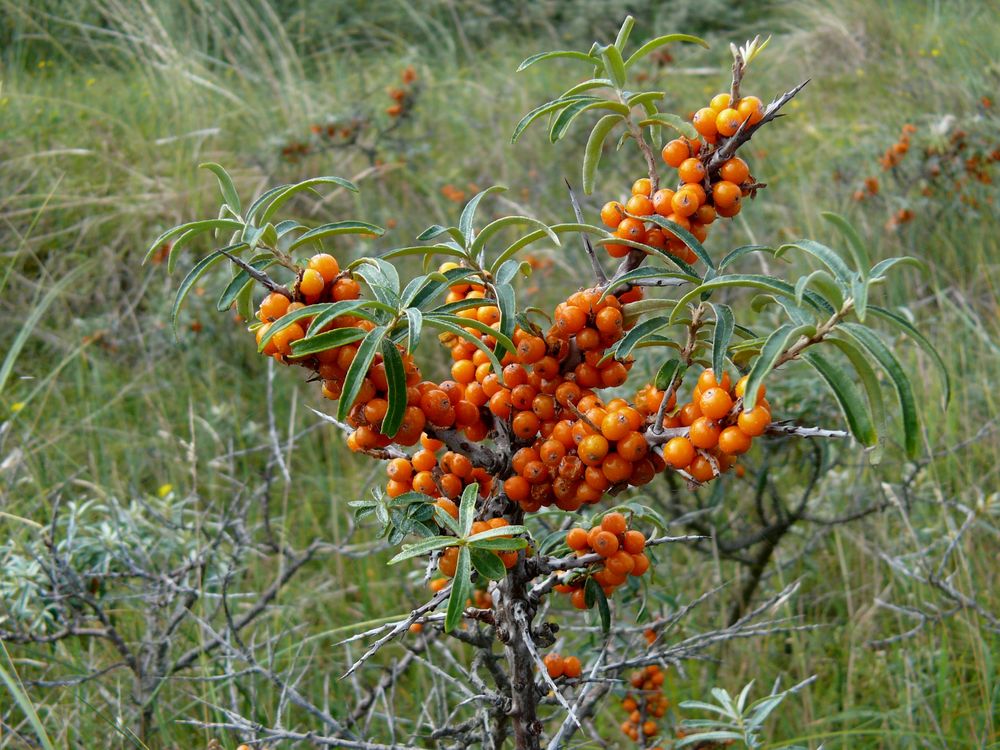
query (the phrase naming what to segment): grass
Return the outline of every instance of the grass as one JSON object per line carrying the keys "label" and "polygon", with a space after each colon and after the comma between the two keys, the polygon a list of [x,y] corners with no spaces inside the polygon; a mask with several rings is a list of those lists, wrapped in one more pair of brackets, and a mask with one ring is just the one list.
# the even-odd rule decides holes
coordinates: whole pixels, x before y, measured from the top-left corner
{"label": "grass", "polygon": [[[138,264],[147,242],[168,224],[213,212],[214,186],[194,165],[210,158],[232,169],[245,196],[268,184],[322,173],[358,178],[362,195],[298,206],[309,220],[349,215],[395,226],[378,248],[406,242],[432,222],[454,222],[461,207],[443,198],[441,187],[504,183],[512,189],[487,210],[524,212],[551,222],[568,218],[562,176],[577,182],[583,136],[550,147],[539,128],[511,147],[508,138],[517,116],[570,82],[574,73],[558,66],[514,75],[518,61],[542,48],[581,46],[619,20],[608,3],[581,1],[572,14],[540,2],[530,18],[514,19],[484,2],[448,14],[401,3],[346,4],[317,31],[308,1],[284,11],[255,1],[256,13],[239,14],[235,1],[209,20],[203,4],[155,4],[138,16],[112,0],[83,3],[5,3],[0,158],[0,334],[7,345],[0,371],[0,525],[13,546],[37,532],[16,517],[44,523],[55,491],[77,500],[153,496],[167,484],[177,496],[218,503],[229,490],[213,459],[228,451],[245,451],[226,470],[238,477],[262,472],[264,370],[236,326],[206,298],[194,296],[176,343],[164,322],[177,278]],[[911,253],[928,262],[929,275],[908,274],[885,289],[887,301],[908,311],[946,356],[955,384],[950,408],[941,410],[942,385],[926,358],[910,345],[899,350],[921,386],[925,453],[933,457],[919,480],[909,522],[896,510],[818,535],[806,530],[784,551],[768,588],[801,577],[805,589],[786,609],[823,628],[791,637],[729,644],[717,663],[689,664],[684,677],[671,671],[668,693],[674,701],[704,697],[710,687],[820,677],[773,726],[773,741],[837,748],[998,747],[997,635],[968,609],[927,627],[914,637],[874,651],[866,643],[905,631],[914,623],[873,604],[876,598],[904,605],[933,599],[930,591],[894,574],[878,553],[900,553],[955,529],[962,519],[940,502],[951,498],[982,509],[983,521],[955,552],[956,580],[996,613],[1000,600],[990,581],[995,562],[998,467],[996,376],[1000,351],[998,220],[990,203],[975,211],[946,191],[927,199],[881,175],[875,159],[910,121],[922,137],[948,116],[996,149],[997,110],[979,101],[996,90],[996,73],[981,62],[1000,55],[993,2],[836,2],[752,5],[721,25],[715,4],[685,7],[680,18],[659,10],[641,18],[658,31],[707,32],[714,44],[709,52],[682,51],[657,77],[680,112],[690,110],[725,84],[726,41],[769,32],[776,36],[746,85],[765,97],[806,77],[814,79],[784,118],[750,145],[750,159],[770,187],[739,218],[713,234],[709,247],[718,251],[750,240],[773,244],[804,235],[835,242],[819,211],[840,210],[860,226],[878,256]],[[419,591],[386,574],[382,559],[334,559],[310,567],[282,596],[266,627],[305,623],[313,666],[299,689],[348,698],[350,686],[326,680],[344,667],[344,653],[329,647],[341,629],[405,610]],[[283,530],[297,544],[317,533],[336,541],[347,533],[346,486],[372,480],[372,467],[347,454],[336,434],[314,430],[298,440],[284,497]],[[279,154],[282,139],[307,137],[310,124],[369,105],[377,112],[402,66],[417,64],[422,89],[414,116],[376,166],[358,154],[331,150],[288,163]],[[105,719],[128,714],[129,680],[114,671],[93,685],[27,691],[55,747],[108,734]],[[210,715],[211,683],[177,680],[159,698],[157,747],[192,746],[217,736],[173,721]],[[24,681],[108,664],[111,654],[70,640],[52,648],[8,646],[14,672]],[[878,471],[853,465],[855,456],[821,487],[821,508],[831,513],[907,470],[892,448]],[[661,561],[656,585],[662,593],[689,598],[708,580],[731,581],[736,569],[679,549]],[[314,423],[304,406],[320,400],[294,376],[276,378],[279,428],[293,433]],[[552,289],[583,283],[577,247],[547,252],[556,270],[539,285],[539,305],[555,301]],[[616,196],[642,169],[640,160],[606,158],[597,193]],[[811,398],[806,376],[793,368],[774,390],[789,412]],[[856,204],[850,196],[869,173],[882,177],[882,194]],[[418,706],[431,682],[416,677],[395,700]],[[917,216],[891,232],[883,227],[892,212],[912,205]],[[610,704],[597,721],[616,742],[617,711]],[[5,693],[0,718],[29,731]],[[701,613],[698,623],[718,622],[726,610],[724,600]],[[338,254],[370,254],[372,244],[342,244]],[[16,733],[0,731],[0,747],[22,747]],[[126,609],[117,614],[136,633],[142,619]],[[996,189],[976,187],[979,200],[996,199]],[[282,658],[301,657],[288,639]],[[596,195],[584,205],[592,217],[601,200]],[[690,67],[719,73],[674,74]]]}

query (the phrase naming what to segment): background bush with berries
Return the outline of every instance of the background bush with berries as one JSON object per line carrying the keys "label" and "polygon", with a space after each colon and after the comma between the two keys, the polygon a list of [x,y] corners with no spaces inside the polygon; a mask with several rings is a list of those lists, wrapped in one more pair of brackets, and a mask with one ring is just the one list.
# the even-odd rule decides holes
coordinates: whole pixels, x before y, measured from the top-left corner
{"label": "background bush with berries", "polygon": [[[761,9],[720,15],[705,7],[624,20],[595,3],[524,11],[472,4],[460,15],[370,7],[326,33],[281,8],[231,6],[210,22],[196,8],[170,21],[152,6],[139,21],[111,2],[70,8],[54,1],[42,8],[10,6],[11,127],[17,138],[5,208],[11,260],[3,277],[13,324],[0,372],[4,496],[0,635],[5,643],[1,745],[110,735],[119,746],[502,746],[875,746],[886,741],[981,747],[994,731],[990,691],[997,608],[985,580],[996,498],[989,482],[996,435],[985,375],[995,351],[989,315],[992,103],[987,79],[964,61],[987,45],[968,13],[931,17],[909,8],[906,51],[883,52],[876,42],[899,30],[871,8],[793,9],[782,23]],[[943,65],[960,81],[928,103],[858,119],[859,90],[886,92]],[[191,169],[199,161],[216,176],[224,204],[218,210]],[[173,225],[153,243],[140,270],[134,240]],[[863,25],[856,34],[834,31],[839,12]],[[307,391],[286,375],[289,364],[317,384]],[[85,60],[95,74],[79,81],[69,62]],[[783,29],[738,48],[728,40]],[[175,20],[203,30],[190,42]],[[235,345],[248,326],[257,346]],[[559,44],[534,31],[560,28]],[[953,45],[942,29],[968,32]]]}

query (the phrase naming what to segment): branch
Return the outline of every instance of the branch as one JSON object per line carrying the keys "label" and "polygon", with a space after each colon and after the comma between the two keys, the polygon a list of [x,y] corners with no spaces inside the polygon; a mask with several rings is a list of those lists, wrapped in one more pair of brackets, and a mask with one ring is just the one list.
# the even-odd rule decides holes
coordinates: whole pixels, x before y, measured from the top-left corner
{"label": "branch", "polygon": [[[593,269],[599,285],[603,285],[607,283],[608,279],[601,263],[587,235],[582,233],[582,238],[585,250],[590,259]],[[585,223],[583,213],[571,185],[568,180],[564,178],[564,181],[568,190],[570,199],[576,218],[577,222],[581,224]]]}

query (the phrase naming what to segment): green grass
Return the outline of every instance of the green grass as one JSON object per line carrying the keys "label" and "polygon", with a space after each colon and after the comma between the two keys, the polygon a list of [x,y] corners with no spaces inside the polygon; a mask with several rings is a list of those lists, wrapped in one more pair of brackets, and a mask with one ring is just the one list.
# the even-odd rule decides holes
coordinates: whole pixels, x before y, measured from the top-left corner
{"label": "green grass", "polygon": [[[582,46],[618,21],[613,4],[586,1],[562,15],[544,3],[519,20],[480,2],[451,14],[399,3],[358,4],[317,25],[306,1],[274,18],[262,3],[259,14],[206,16],[202,4],[155,4],[157,20],[96,0],[92,3],[5,3],[0,156],[0,361],[0,464],[0,530],[13,544],[37,532],[17,518],[46,522],[55,492],[67,499],[152,497],[164,484],[216,505],[231,491],[214,458],[263,444],[265,370],[246,335],[206,297],[193,296],[175,342],[165,321],[178,277],[139,264],[148,242],[169,224],[213,213],[215,184],[194,165],[210,159],[231,168],[245,197],[271,183],[325,173],[358,179],[362,196],[296,206],[308,220],[347,217],[397,224],[379,243],[337,243],[336,252],[352,257],[408,242],[431,222],[454,222],[461,207],[442,197],[442,186],[506,184],[511,190],[486,211],[527,213],[552,222],[571,216],[561,178],[579,183],[582,134],[551,147],[540,128],[508,144],[517,116],[571,83],[576,72],[556,65],[515,75],[517,62],[542,48]],[[709,52],[685,50],[653,79],[682,114],[725,86],[727,42],[770,32],[776,36],[745,84],[765,99],[809,76],[813,80],[783,118],[749,145],[749,160],[768,189],[735,220],[715,229],[708,245],[716,253],[750,240],[774,245],[803,235],[836,242],[819,211],[840,210],[857,223],[879,257],[908,252],[928,262],[929,275],[908,274],[884,290],[888,303],[906,308],[948,360],[955,386],[950,409],[941,411],[941,384],[927,358],[910,345],[899,349],[921,390],[925,452],[933,457],[914,489],[911,526],[921,538],[935,538],[962,523],[940,500],[984,505],[983,522],[955,552],[956,581],[997,613],[995,514],[999,498],[996,377],[1000,356],[998,230],[993,203],[974,211],[946,194],[926,199],[881,175],[876,159],[910,121],[920,139],[947,115],[997,149],[997,109],[979,103],[996,89],[996,73],[983,63],[1000,56],[995,2],[756,3],[721,24],[728,3],[640,17],[654,30],[706,33],[714,44]],[[828,748],[998,748],[997,635],[968,610],[881,650],[865,644],[907,630],[914,623],[874,605],[875,598],[912,606],[933,594],[893,573],[877,553],[911,550],[909,525],[892,510],[812,539],[806,530],[777,556],[784,565],[765,588],[801,577],[804,591],[786,607],[819,631],[726,645],[718,663],[693,664],[668,679],[672,701],[704,697],[709,687],[820,678],[781,709],[772,737]],[[274,631],[303,623],[305,630],[280,642],[284,659],[302,658],[294,647],[308,636],[312,668],[298,689],[348,699],[352,689],[331,679],[346,666],[337,629],[404,611],[422,592],[404,586],[375,558],[334,558],[310,566],[285,592],[264,625]],[[335,488],[373,480],[373,467],[347,454],[337,434],[313,430],[298,440],[291,462],[292,481],[281,489],[283,532],[297,545],[317,534],[336,541],[348,532],[348,496]],[[376,167],[359,154],[331,150],[291,163],[279,157],[282,138],[307,138],[310,125],[369,103],[378,113],[402,66],[416,64],[422,89],[414,116]],[[54,746],[79,746],[82,738],[109,736],[108,719],[130,722],[129,679],[122,670],[84,687],[26,690]],[[158,699],[156,747],[202,746],[214,735],[229,748],[233,739],[178,724],[176,718],[209,718],[217,687],[178,679]],[[50,678],[114,661],[108,649],[66,640],[53,648],[7,646],[19,679]],[[730,581],[738,570],[679,548],[661,557],[654,585],[663,593],[690,598],[708,581]],[[821,509],[831,514],[907,470],[892,447],[878,470],[848,465],[821,487]],[[298,374],[281,372],[275,382],[279,430],[294,432],[313,424],[320,399]],[[603,199],[618,196],[644,168],[626,149],[618,160],[606,155],[596,193],[584,203],[591,220]],[[552,304],[558,292],[584,280],[579,247],[545,251],[556,269],[539,284],[538,305]],[[771,400],[790,411],[811,396],[805,375],[792,367]],[[237,477],[259,477],[268,455],[259,449],[237,456],[224,470]],[[421,704],[430,682],[422,675],[395,697],[401,709]],[[858,204],[850,196],[869,173],[882,177],[882,194]],[[727,605],[723,599],[701,612],[690,626],[720,623]],[[0,693],[0,716],[30,733],[7,693]],[[613,743],[621,717],[611,704],[597,719]],[[918,215],[894,231],[883,228],[891,213],[911,205]],[[137,634],[142,619],[126,609],[118,613],[125,631]],[[22,747],[14,733],[0,731],[0,747]],[[984,184],[975,195],[995,202],[998,190]],[[830,405],[815,412],[831,421]]]}

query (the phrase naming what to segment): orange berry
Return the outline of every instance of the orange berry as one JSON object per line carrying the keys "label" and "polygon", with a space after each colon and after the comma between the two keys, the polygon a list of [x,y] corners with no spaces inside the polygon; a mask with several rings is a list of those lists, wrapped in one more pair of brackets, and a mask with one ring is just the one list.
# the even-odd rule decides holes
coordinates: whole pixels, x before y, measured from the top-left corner
{"label": "orange berry", "polygon": [[[517,413],[514,417],[511,424],[512,430],[515,436],[523,440],[529,439],[535,436],[538,432],[540,425],[540,421],[533,411],[524,410]],[[493,410],[493,399],[491,399],[491,410]]]}
{"label": "orange berry", "polygon": [[530,483],[522,476],[515,475],[504,481],[504,492],[511,501],[518,502],[522,502],[526,500],[530,497],[531,487]]}
{"label": "orange berry", "polygon": [[629,218],[625,218],[619,225],[615,232],[616,236],[622,239],[630,240],[636,242],[643,242],[646,232],[643,222],[637,219]]}
{"label": "orange berry", "polygon": [[584,590],[581,588],[574,591],[571,596],[571,602],[573,607],[580,610],[588,609]]}
{"label": "orange berry", "polygon": [[648,445],[643,434],[637,431],[632,431],[617,443],[616,449],[619,455],[627,461],[634,463],[639,461],[645,457],[648,451]]}
{"label": "orange berry", "polygon": [[609,448],[608,440],[601,435],[594,434],[584,437],[577,446],[577,451],[580,458],[585,464],[593,466],[600,464],[608,452]]}
{"label": "orange berry", "polygon": [[753,410],[747,411],[741,411],[738,417],[738,426],[742,432],[751,437],[755,437],[763,434],[766,430],[771,420],[771,416],[767,409],[761,405],[757,405]]}
{"label": "orange berry", "polygon": [[737,426],[730,426],[723,430],[719,437],[719,441],[718,446],[720,451],[732,455],[739,455],[748,451],[751,447],[752,439]]}
{"label": "orange berry", "polygon": [[600,214],[602,222],[608,227],[613,229],[617,227],[625,217],[625,208],[619,201],[608,201],[602,208]]}
{"label": "orange berry", "polygon": [[595,318],[595,325],[599,332],[607,336],[618,336],[622,333],[623,327],[623,318],[622,313],[618,309],[611,307],[606,307],[598,312]]}
{"label": "orange berry", "polygon": [[684,217],[688,217],[695,213],[700,205],[696,193],[686,187],[677,191],[672,199],[671,206],[675,215]]}
{"label": "orange berry", "polygon": [[716,210],[720,213],[725,209],[731,208],[740,202],[742,195],[739,185],[734,182],[723,180],[715,183],[712,187],[712,195]]}
{"label": "orange berry", "polygon": [[587,533],[583,528],[576,527],[567,532],[566,542],[570,549],[577,551],[581,551],[589,549],[589,545],[587,537]]}
{"label": "orange berry", "polygon": [[641,576],[649,569],[650,565],[649,558],[642,552],[633,555],[633,560],[634,566],[630,575],[637,577]]}
{"label": "orange berry", "polygon": [[607,531],[601,530],[594,536],[592,546],[594,550],[602,557],[607,558],[619,550],[619,544],[617,536]]}
{"label": "orange berry", "polygon": [[633,470],[633,463],[628,460],[618,453],[610,453],[603,461],[601,465],[601,470],[608,481],[612,484],[617,484],[625,481],[629,479]]}
{"label": "orange berry", "polygon": [[702,482],[707,482],[714,478],[715,474],[715,470],[710,460],[700,454],[698,454],[687,468],[687,472],[696,480]]}
{"label": "orange berry", "polygon": [[710,107],[717,112],[720,112],[730,107],[732,100],[730,93],[720,93],[714,96],[713,96],[710,102]]}
{"label": "orange berry", "polygon": [[757,96],[745,96],[740,99],[737,108],[741,120],[749,120],[749,125],[756,125],[764,116],[764,109],[762,101]]}
{"label": "orange berry", "polygon": [[325,286],[325,281],[320,272],[311,268],[307,268],[302,273],[299,283],[299,291],[308,298],[314,298],[319,296],[322,292]]}
{"label": "orange berry", "polygon": [[717,445],[721,430],[717,423],[704,416],[695,420],[690,427],[689,439],[696,448],[707,449],[713,448]]}
{"label": "orange berry", "polygon": [[606,514],[600,524],[602,530],[609,532],[618,536],[624,534],[627,528],[627,521],[624,515],[618,512],[614,512]]}
{"label": "orange berry", "polygon": [[685,160],[678,169],[679,176],[682,182],[689,183],[700,183],[705,179],[706,173],[706,169],[699,159],[692,157]]}
{"label": "orange berry", "polygon": [[272,292],[263,299],[259,307],[260,319],[265,322],[277,320],[287,312],[290,302],[289,298],[282,294]]}
{"label": "orange berry", "polygon": [[623,550],[631,555],[636,555],[643,552],[646,541],[645,535],[641,532],[636,530],[629,530],[625,532],[623,546]]}
{"label": "orange berry", "polygon": [[[748,376],[743,376],[737,383],[734,390],[735,395],[740,398],[745,397],[745,391],[748,380]],[[762,384],[758,387],[757,400],[759,402],[763,400],[766,394],[766,387]]]}
{"label": "orange berry", "polygon": [[661,216],[667,216],[673,213],[672,201],[676,191],[666,188],[661,188],[654,193],[652,197],[652,204],[655,212]]}
{"label": "orange berry", "polygon": [[731,136],[736,133],[743,121],[738,111],[730,107],[723,110],[718,113],[715,123],[718,134],[727,137]]}
{"label": "orange berry", "polygon": [[692,123],[696,131],[703,136],[710,138],[716,135],[718,131],[716,121],[718,115],[716,111],[710,107],[706,107],[695,112],[692,118]]}
{"label": "orange berry", "polygon": [[612,555],[608,557],[605,563],[606,569],[614,575],[620,577],[625,577],[629,575],[634,568],[634,561],[632,555],[620,549]]}
{"label": "orange berry", "polygon": [[459,513],[458,507],[451,499],[447,498],[441,498],[435,501],[434,505],[440,508],[453,518],[457,520]]}
{"label": "orange berry", "polygon": [[496,416],[505,420],[510,418],[513,410],[511,400],[510,391],[501,388],[490,397],[489,404],[490,411]]}
{"label": "orange berry", "polygon": [[670,141],[662,148],[661,155],[665,163],[669,166],[675,168],[679,167],[683,161],[691,156],[691,152],[688,144],[686,140],[679,138]]}
{"label": "orange berry", "polygon": [[654,213],[652,201],[645,195],[634,195],[626,202],[626,211],[631,214],[638,216],[647,216]]}
{"label": "orange berry", "polygon": [[581,677],[582,672],[582,666],[578,657],[574,656],[568,656],[564,660],[563,676],[573,679]]}
{"label": "orange berry", "polygon": [[675,437],[668,441],[664,446],[663,453],[665,461],[676,469],[684,469],[690,464],[695,457],[695,451],[694,447],[689,439],[684,437]]}
{"label": "orange berry", "polygon": [[627,369],[623,363],[616,361],[612,361],[600,370],[600,377],[602,386],[610,388],[620,386],[626,382],[628,375]]}
{"label": "orange berry", "polygon": [[447,547],[444,551],[439,560],[438,567],[439,571],[445,576],[449,578],[453,577],[456,571],[459,551],[457,547]]}
{"label": "orange berry", "polygon": [[651,182],[648,178],[644,177],[638,179],[632,184],[631,195],[643,195],[647,197],[651,194]]}
{"label": "orange berry", "polygon": [[747,181],[749,177],[749,168],[745,161],[738,157],[734,157],[724,162],[720,169],[720,175],[722,179],[740,185]]}
{"label": "orange berry", "polygon": [[332,282],[340,272],[339,264],[335,257],[326,253],[320,253],[311,257],[308,263],[308,268],[315,270],[320,273],[326,283]]}
{"label": "orange berry", "polygon": [[704,392],[698,402],[699,408],[703,416],[711,420],[716,420],[724,418],[732,408],[733,404],[733,400],[727,391],[719,386],[714,388],[710,388]]}

